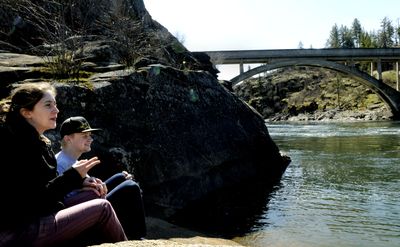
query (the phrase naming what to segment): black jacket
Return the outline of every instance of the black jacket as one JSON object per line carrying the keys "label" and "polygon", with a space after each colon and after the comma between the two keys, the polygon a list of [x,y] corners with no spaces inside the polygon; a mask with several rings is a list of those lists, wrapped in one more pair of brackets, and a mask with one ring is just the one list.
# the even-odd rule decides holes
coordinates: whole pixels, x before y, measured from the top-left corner
{"label": "black jacket", "polygon": [[69,192],[75,189],[81,188],[83,179],[75,169],[71,169],[67,171],[59,177],[56,170],[56,160],[48,140],[42,136],[26,121],[21,121],[20,123],[11,125],[6,124],[0,127],[0,188],[1,192],[0,213],[0,229],[17,229],[34,222],[38,222],[39,217],[49,215],[63,209],[62,198]]}

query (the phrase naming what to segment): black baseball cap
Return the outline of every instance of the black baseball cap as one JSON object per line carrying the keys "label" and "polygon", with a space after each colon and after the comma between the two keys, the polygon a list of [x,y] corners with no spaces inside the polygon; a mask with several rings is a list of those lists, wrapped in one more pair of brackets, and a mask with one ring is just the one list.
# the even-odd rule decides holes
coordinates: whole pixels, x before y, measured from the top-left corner
{"label": "black baseball cap", "polygon": [[91,127],[88,122],[84,117],[80,116],[74,116],[76,117],[71,117],[65,120],[61,125],[60,129],[60,133],[61,137],[75,133],[80,133],[98,131],[102,129],[96,128],[91,128]]}

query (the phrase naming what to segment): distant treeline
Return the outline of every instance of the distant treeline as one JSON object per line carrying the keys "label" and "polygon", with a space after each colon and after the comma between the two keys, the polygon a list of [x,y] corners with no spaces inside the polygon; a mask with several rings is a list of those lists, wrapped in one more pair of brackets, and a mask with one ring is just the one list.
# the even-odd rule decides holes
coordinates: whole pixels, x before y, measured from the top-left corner
{"label": "distant treeline", "polygon": [[379,30],[367,31],[363,28],[359,20],[355,18],[350,28],[346,26],[342,25],[339,28],[337,24],[333,26],[330,32],[330,35],[326,43],[326,48],[391,48],[400,46],[400,27],[398,24],[396,27],[392,24],[392,20],[385,16],[381,22]]}

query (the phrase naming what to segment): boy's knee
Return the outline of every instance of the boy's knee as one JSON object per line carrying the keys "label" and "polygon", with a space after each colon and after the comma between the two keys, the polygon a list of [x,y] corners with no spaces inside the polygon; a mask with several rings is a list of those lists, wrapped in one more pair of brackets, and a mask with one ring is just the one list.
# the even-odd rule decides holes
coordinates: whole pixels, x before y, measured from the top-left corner
{"label": "boy's knee", "polygon": [[137,193],[141,194],[141,190],[138,183],[137,183],[132,180],[127,180],[126,183],[127,183],[127,187],[129,187],[129,189],[135,192],[136,193]]}

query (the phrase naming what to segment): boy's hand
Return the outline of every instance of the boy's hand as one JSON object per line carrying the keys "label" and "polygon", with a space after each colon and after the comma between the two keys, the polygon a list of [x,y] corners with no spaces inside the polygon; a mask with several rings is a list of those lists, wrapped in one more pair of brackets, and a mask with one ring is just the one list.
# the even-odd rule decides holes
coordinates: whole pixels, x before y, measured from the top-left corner
{"label": "boy's hand", "polygon": [[100,163],[100,160],[96,157],[94,157],[88,160],[84,159],[85,160],[80,160],[73,164],[72,167],[80,174],[82,178],[85,178],[87,175],[87,173],[91,168]]}
{"label": "boy's hand", "polygon": [[134,179],[133,175],[125,171],[122,171],[122,173],[125,177],[126,180],[131,179],[133,180]]}

